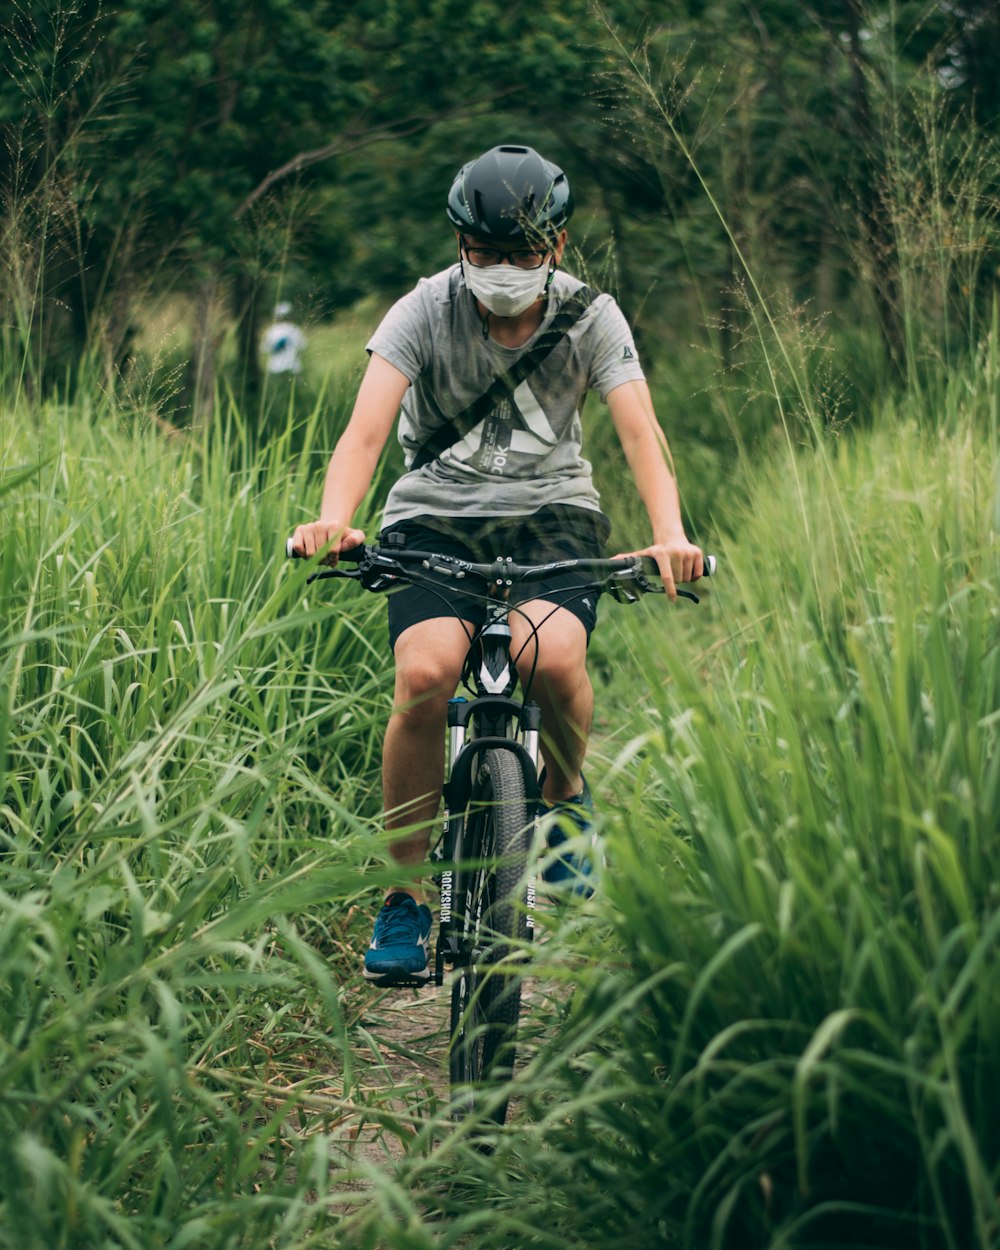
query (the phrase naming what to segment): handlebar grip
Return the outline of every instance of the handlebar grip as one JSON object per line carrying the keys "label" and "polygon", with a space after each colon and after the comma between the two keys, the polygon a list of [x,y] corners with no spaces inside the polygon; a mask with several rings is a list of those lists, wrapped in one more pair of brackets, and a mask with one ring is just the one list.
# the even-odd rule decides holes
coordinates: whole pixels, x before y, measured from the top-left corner
{"label": "handlebar grip", "polygon": [[[711,577],[717,572],[717,559],[715,555],[703,551],[703,570],[702,577]],[[654,576],[659,576],[659,568],[653,557],[647,556],[642,558],[645,572]],[[627,560],[622,563],[627,564]]]}
{"label": "handlebar grip", "polygon": [[[338,559],[342,559],[357,563],[363,558],[366,552],[366,547],[362,544],[348,549],[341,550],[338,554]],[[286,539],[286,558],[291,559],[301,559],[308,558],[293,549],[293,539],[291,536]]]}

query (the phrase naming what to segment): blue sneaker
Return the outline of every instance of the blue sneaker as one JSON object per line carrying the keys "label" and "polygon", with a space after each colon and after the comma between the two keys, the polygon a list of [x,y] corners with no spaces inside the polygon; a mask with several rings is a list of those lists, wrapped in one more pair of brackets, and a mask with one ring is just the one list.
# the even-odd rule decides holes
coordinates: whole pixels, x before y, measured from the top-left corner
{"label": "blue sneaker", "polygon": [[403,892],[395,892],[387,898],[376,919],[372,941],[364,959],[364,978],[385,985],[429,980],[429,941],[432,922],[431,910]]}
{"label": "blue sneaker", "polygon": [[[594,813],[593,799],[585,778],[584,787],[580,794],[550,805],[546,800],[540,799],[537,809],[538,818],[546,821],[546,835],[548,848],[553,851],[571,839],[588,838],[594,846],[590,854],[580,854],[571,850],[550,861],[543,870],[542,878],[545,883],[560,890],[568,887],[575,894],[589,898],[594,892],[592,878],[595,874],[597,851],[593,821]],[[544,784],[544,769],[539,779],[539,785]]]}

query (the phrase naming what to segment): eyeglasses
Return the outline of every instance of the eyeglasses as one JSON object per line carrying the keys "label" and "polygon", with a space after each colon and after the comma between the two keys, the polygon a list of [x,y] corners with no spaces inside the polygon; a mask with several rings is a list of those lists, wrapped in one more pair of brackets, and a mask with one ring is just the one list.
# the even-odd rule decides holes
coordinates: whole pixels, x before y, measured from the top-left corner
{"label": "eyeglasses", "polygon": [[505,260],[518,269],[533,270],[541,267],[549,255],[548,251],[539,252],[528,249],[520,249],[509,251],[503,251],[493,248],[481,246],[477,243],[471,244],[462,239],[462,248],[469,262],[475,267],[482,268],[494,266]]}

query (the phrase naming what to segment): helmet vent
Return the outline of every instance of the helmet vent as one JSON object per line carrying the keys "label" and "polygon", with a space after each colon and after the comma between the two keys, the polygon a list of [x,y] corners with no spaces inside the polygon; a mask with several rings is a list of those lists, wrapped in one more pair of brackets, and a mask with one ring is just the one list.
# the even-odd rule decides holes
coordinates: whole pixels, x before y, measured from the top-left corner
{"label": "helmet vent", "polygon": [[498,238],[514,241],[527,237],[528,231],[549,237],[564,228],[573,211],[573,202],[568,181],[563,171],[528,147],[508,143],[490,150],[461,168],[453,183],[448,199],[447,212],[449,219],[457,229],[485,238]]}

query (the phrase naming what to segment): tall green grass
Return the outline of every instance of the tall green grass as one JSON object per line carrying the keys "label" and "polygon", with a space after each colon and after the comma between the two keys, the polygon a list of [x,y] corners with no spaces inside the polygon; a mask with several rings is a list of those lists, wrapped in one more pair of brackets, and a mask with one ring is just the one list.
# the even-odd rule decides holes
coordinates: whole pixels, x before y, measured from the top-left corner
{"label": "tall green grass", "polygon": [[[416,1091],[389,1107],[359,1057],[367,1000],[354,981],[350,911],[376,879],[377,749],[389,696],[380,603],[364,596],[313,595],[281,558],[282,537],[311,507],[332,434],[319,415],[262,448],[232,412],[189,439],[167,441],[110,410],[22,409],[4,421],[2,680],[0,1162],[6,1176],[0,1246],[449,1246],[904,1247],[956,1250],[996,1245],[998,1004],[996,814],[999,805],[998,339],[994,331],[972,365],[942,378],[931,414],[926,391],[884,405],[869,431],[776,452],[718,512],[723,572],[700,609],[670,610],[659,600],[615,611],[593,642],[603,713],[593,761],[611,867],[599,900],[546,918],[511,1128],[495,1134],[488,1156]],[[402,1161],[376,1169],[349,1154],[351,1137],[367,1119],[408,1144]]]}
{"label": "tall green grass", "polygon": [[[998,1242],[997,970],[1000,653],[998,418],[1000,359],[995,328],[970,366],[941,376],[930,411],[927,388],[884,404],[866,432],[785,443],[717,508],[722,573],[700,609],[612,605],[592,647],[601,716],[591,764],[611,865],[598,900],[545,917],[512,1123],[483,1151],[472,1126],[451,1127],[432,1092],[402,1089],[391,1106],[366,1062],[368,997],[352,970],[377,866],[377,751],[389,696],[381,604],[368,596],[312,592],[280,556],[283,537],[310,508],[338,421],[321,411],[264,444],[227,408],[210,429],[169,441],[110,407],[22,409],[5,417],[2,480],[2,797],[0,801],[0,1165],[4,1170],[0,1246],[439,1246],[634,1247],[994,1247]],[[350,1146],[365,1122],[404,1143],[400,1161],[368,1164]]]}
{"label": "tall green grass", "polygon": [[92,411],[51,406],[5,412],[0,457],[0,988],[0,1246],[291,1246],[334,1215],[305,1201],[346,1157],[335,1144],[369,1114],[350,1044],[364,1006],[348,962],[351,906],[366,892],[377,810],[378,748],[388,697],[381,603],[360,597],[343,613],[331,596],[312,594],[283,558],[284,537],[315,505],[316,485],[336,430],[326,407],[262,448],[233,412],[221,411],[213,429],[170,442],[104,404]]}
{"label": "tall green grass", "polygon": [[726,516],[720,575],[700,610],[666,615],[658,601],[616,615],[599,646],[615,656],[611,689],[619,728],[602,744],[608,871],[604,900],[558,920],[540,956],[539,974],[563,989],[543,1001],[534,1020],[538,1046],[516,1085],[524,1121],[485,1159],[412,1160],[407,1178],[438,1218],[457,1218],[481,1192],[494,1217],[469,1243],[477,1246],[754,1248],[859,1247],[964,1250],[1000,1246],[1000,1102],[994,1078],[1000,1058],[1000,847],[1000,531],[996,411],[1000,384],[996,333],[984,345],[976,367],[948,377],[933,415],[916,399],[884,405],[867,433],[777,457],[751,474],[748,500]]}

